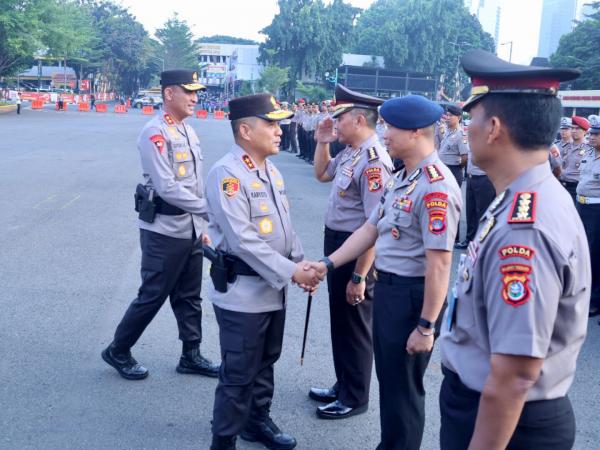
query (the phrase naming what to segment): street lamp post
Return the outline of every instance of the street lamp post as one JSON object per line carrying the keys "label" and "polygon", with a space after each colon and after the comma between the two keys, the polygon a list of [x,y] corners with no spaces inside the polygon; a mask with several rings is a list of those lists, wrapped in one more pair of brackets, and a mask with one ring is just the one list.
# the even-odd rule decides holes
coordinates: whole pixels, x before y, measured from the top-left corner
{"label": "street lamp post", "polygon": [[510,45],[509,52],[509,62],[512,62],[513,43],[513,41],[512,40],[500,44],[501,46],[506,45]]}

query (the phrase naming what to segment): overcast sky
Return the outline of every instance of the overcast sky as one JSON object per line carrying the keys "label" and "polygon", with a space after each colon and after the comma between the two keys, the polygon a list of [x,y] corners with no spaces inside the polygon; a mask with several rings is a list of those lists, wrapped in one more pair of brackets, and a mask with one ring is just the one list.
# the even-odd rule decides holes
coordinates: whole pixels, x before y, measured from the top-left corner
{"label": "overcast sky", "polygon": [[[277,11],[277,0],[168,0],[161,2],[142,0],[116,0],[127,7],[147,29],[152,34],[176,11],[182,19],[187,21],[196,36],[208,36],[216,34],[222,34],[262,41],[265,37],[258,32],[269,24]],[[541,0],[503,0],[503,14],[500,33],[500,42],[513,41],[513,62],[528,64],[537,51],[541,11]],[[366,9],[374,0],[347,0],[354,5]],[[499,46],[498,55],[508,59],[509,45]]]}

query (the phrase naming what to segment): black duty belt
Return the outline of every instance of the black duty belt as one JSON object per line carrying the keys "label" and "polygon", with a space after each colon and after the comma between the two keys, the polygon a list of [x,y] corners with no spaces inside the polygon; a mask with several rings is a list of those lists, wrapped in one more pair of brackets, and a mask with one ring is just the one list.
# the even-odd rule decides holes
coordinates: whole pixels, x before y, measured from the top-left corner
{"label": "black duty belt", "polygon": [[422,276],[411,277],[413,276],[402,276],[395,274],[375,269],[375,279],[380,283],[394,285],[406,285],[423,284],[426,278]]}
{"label": "black duty belt", "polygon": [[159,214],[173,216],[185,214],[188,212],[180,208],[175,206],[168,203],[158,196],[154,196],[154,202],[156,206],[156,213]]}
{"label": "black duty belt", "polygon": [[261,276],[246,263],[242,260],[236,256],[231,254],[226,254],[225,258],[227,261],[227,265],[230,271],[236,275],[249,276]]}
{"label": "black duty belt", "polygon": [[577,187],[578,183],[579,182],[565,181],[561,181],[561,184],[565,187]]}
{"label": "black duty belt", "polygon": [[339,231],[333,230],[327,227],[325,227],[325,236],[333,238],[341,238],[345,239],[352,235],[352,232]]}

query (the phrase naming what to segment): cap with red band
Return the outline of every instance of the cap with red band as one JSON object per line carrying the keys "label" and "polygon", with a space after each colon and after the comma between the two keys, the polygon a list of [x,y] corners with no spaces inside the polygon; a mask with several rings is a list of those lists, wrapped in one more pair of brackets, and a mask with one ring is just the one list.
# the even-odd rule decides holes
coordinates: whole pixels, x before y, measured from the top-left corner
{"label": "cap with red band", "polygon": [[575,69],[528,66],[509,63],[488,52],[481,50],[473,50],[464,54],[461,59],[462,66],[466,73],[471,77],[472,83],[471,95],[463,106],[463,110],[468,110],[485,95],[492,94],[532,94],[556,96],[561,82],[572,80],[580,76],[580,71]]}

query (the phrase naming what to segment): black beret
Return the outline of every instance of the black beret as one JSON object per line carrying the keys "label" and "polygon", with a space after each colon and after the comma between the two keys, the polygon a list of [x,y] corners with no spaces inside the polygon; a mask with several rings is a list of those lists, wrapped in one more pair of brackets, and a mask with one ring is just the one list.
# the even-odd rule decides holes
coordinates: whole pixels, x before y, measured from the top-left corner
{"label": "black beret", "polygon": [[278,121],[292,117],[294,113],[288,110],[282,110],[274,97],[268,93],[263,93],[259,94],[251,95],[236,98],[229,101],[229,120],[235,120],[250,117],[257,117],[271,121]]}
{"label": "black beret", "polygon": [[198,82],[198,75],[196,71],[181,69],[174,70],[169,70],[161,72],[161,76],[160,83],[162,87],[178,85],[189,91],[203,90],[207,88]]}
{"label": "black beret", "polygon": [[404,129],[411,130],[424,128],[433,124],[439,120],[443,113],[443,108],[436,103],[431,101],[420,95],[410,95],[403,97],[397,97],[385,101],[378,111],[386,123],[400,129]]}

